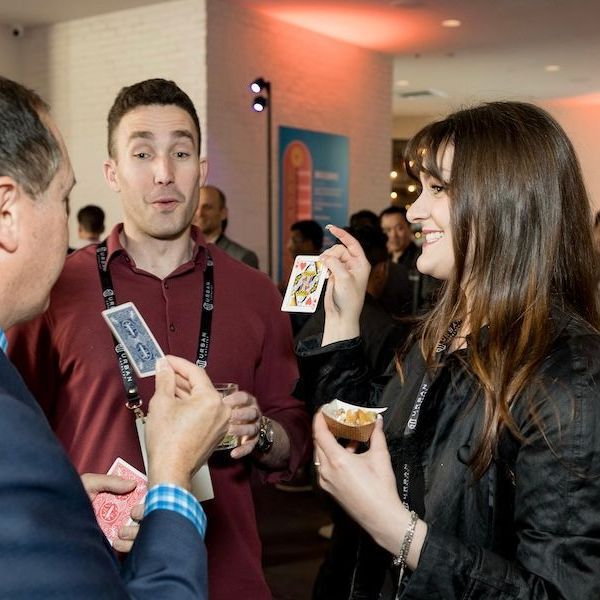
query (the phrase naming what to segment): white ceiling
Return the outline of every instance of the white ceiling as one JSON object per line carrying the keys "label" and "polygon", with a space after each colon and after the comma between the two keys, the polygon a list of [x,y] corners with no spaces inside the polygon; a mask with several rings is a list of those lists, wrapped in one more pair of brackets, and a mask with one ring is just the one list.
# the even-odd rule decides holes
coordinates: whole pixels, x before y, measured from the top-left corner
{"label": "white ceiling", "polygon": [[[524,98],[532,100],[569,99],[600,103],[600,0],[238,0],[248,7],[303,27],[375,50],[391,53],[394,57],[394,114],[413,115],[441,113],[452,107],[483,99],[502,98]],[[155,0],[0,0],[0,22],[27,26],[73,19],[153,3]],[[403,99],[398,94],[433,89],[442,93],[442,97]],[[441,21],[448,18],[461,19],[462,26],[455,29],[442,28]],[[557,72],[546,72],[545,65],[560,65]],[[228,0],[220,0],[225,11]]]}
{"label": "white ceiling", "polygon": [[9,26],[20,25],[24,27],[54,23],[87,17],[152,4],[170,1],[173,0],[0,0],[0,22]]}

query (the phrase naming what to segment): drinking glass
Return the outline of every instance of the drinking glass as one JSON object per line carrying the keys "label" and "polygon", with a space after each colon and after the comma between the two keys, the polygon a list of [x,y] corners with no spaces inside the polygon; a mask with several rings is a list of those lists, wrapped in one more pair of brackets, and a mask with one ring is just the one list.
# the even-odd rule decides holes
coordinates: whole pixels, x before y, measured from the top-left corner
{"label": "drinking glass", "polygon": [[[238,436],[229,434],[226,434],[222,441],[216,446],[215,450],[230,450],[238,446],[239,444]],[[221,394],[222,398],[224,398],[238,391],[238,384],[234,383],[215,383],[214,386],[217,391]]]}

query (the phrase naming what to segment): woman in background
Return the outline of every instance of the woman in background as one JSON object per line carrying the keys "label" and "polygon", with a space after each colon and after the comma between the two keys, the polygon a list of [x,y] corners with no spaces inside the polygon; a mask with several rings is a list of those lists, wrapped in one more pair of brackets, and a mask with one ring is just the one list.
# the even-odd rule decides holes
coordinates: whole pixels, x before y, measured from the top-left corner
{"label": "woman in background", "polygon": [[323,260],[332,273],[325,298],[327,316],[321,347],[301,347],[303,392],[318,406],[336,397],[356,404],[389,406],[382,423],[378,420],[368,451],[357,455],[337,444],[319,413],[314,419],[315,457],[321,484],[367,532],[359,549],[349,598],[455,599],[585,599],[600,598],[600,339],[590,207],[574,150],[562,129],[547,113],[531,105],[511,102],[488,104],[456,113],[421,130],[409,143],[407,161],[423,190],[408,212],[409,221],[421,225],[425,242],[417,266],[420,271],[445,281],[438,304],[423,321],[416,340],[402,364],[400,376],[374,379],[362,357],[358,322],[369,266],[356,240],[336,226],[329,230],[343,242],[324,253]]}

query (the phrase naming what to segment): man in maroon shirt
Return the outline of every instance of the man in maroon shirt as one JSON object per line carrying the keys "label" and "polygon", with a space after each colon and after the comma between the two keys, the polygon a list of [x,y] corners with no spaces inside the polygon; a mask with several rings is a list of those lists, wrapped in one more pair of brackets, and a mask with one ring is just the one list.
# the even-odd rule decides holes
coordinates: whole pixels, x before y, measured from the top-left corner
{"label": "man in maroon shirt", "polygon": [[[103,167],[108,184],[122,199],[124,219],[109,235],[105,249],[106,269],[94,244],[69,255],[63,273],[53,289],[50,306],[42,316],[9,332],[11,356],[47,415],[52,426],[80,473],[86,472],[105,473],[118,455],[140,469],[144,468],[132,412],[124,405],[137,391],[120,365],[111,335],[100,314],[109,300],[135,303],[164,351],[204,364],[213,382],[237,382],[241,391],[227,399],[232,408],[231,433],[239,436],[241,444],[230,452],[216,452],[208,462],[215,498],[202,503],[209,521],[206,539],[209,567],[209,593],[211,600],[246,598],[257,600],[271,598],[261,567],[261,551],[249,481],[250,469],[256,466],[267,482],[289,478],[310,452],[310,422],[301,403],[290,396],[297,374],[288,317],[280,312],[280,294],[267,276],[238,262],[213,245],[207,245],[200,232],[190,225],[206,173],[206,162],[200,158],[200,127],[192,101],[172,82],[153,79],[122,89],[109,114],[109,158]],[[153,378],[136,381],[143,408],[153,392]]]}

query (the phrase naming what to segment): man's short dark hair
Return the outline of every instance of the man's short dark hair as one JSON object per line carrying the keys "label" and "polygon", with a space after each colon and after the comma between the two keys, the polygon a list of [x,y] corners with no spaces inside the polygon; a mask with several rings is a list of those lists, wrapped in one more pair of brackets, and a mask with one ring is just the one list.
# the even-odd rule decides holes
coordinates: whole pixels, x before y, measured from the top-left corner
{"label": "man's short dark hair", "polygon": [[99,207],[94,205],[87,205],[79,210],[77,214],[77,219],[80,226],[86,231],[96,235],[102,234],[105,228],[104,224],[105,214],[103,210]]}
{"label": "man's short dark hair", "polygon": [[379,219],[380,219],[384,216],[389,215],[398,214],[402,216],[404,220],[408,222],[406,209],[403,207],[392,205],[380,212]]}
{"label": "man's short dark hair", "polygon": [[377,228],[379,225],[379,217],[372,211],[367,209],[363,209],[356,212],[351,215],[349,221],[349,226],[353,228],[359,228],[364,226],[368,226]]}
{"label": "man's short dark hair", "polygon": [[347,227],[346,229],[360,244],[370,265],[373,266],[383,262],[387,262],[389,256],[387,248],[387,237],[383,232],[379,226],[375,227],[367,225],[356,227]]}
{"label": "man's short dark hair", "polygon": [[0,175],[9,176],[19,183],[28,195],[35,196],[45,191],[53,180],[61,164],[62,154],[59,143],[41,117],[45,113],[49,113],[49,106],[33,91],[15,82],[0,76]]}
{"label": "man's short dark hair", "polygon": [[172,105],[177,106],[187,112],[194,122],[198,138],[198,151],[200,155],[201,137],[200,124],[196,110],[189,96],[184,92],[172,81],[158,78],[150,79],[122,88],[116,98],[109,112],[108,119],[108,152],[111,159],[116,157],[114,145],[114,133],[122,118],[129,112],[140,106],[159,105]]}
{"label": "man's short dark hair", "polygon": [[313,220],[302,220],[294,223],[290,226],[291,231],[298,231],[304,240],[310,240],[318,251],[321,249],[323,245],[324,231],[320,224]]}

